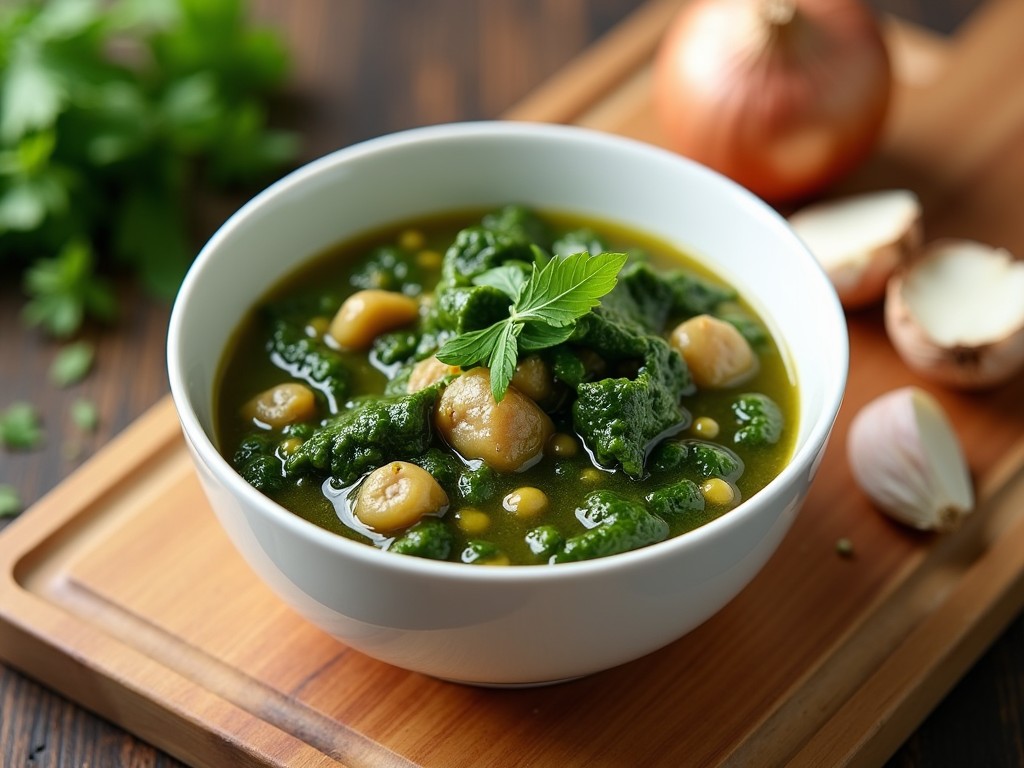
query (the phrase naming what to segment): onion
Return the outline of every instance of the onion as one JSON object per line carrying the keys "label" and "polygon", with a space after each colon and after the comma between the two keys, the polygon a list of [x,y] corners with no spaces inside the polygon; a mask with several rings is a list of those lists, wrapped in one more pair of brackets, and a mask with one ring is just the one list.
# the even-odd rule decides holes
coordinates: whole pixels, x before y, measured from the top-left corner
{"label": "onion", "polygon": [[858,0],[692,0],[675,16],[660,46],[654,72],[654,105],[669,147],[727,175],[770,202],[787,201],[817,193],[862,163],[877,144],[888,108],[892,77],[889,57],[876,20]]}

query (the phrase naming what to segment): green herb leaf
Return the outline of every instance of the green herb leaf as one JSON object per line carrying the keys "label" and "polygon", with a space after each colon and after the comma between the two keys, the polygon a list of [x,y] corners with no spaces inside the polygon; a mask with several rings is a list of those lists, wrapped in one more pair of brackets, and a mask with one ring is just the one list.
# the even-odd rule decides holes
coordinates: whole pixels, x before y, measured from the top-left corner
{"label": "green herb leaf", "polygon": [[87,314],[103,320],[111,319],[115,306],[114,295],[107,283],[95,274],[91,248],[83,242],[77,241],[67,245],[55,259],[41,259],[29,269],[25,276],[25,289],[33,297],[24,310],[24,321],[31,326],[40,325],[58,338],[66,338],[76,331]]}
{"label": "green herb leaf", "polygon": [[575,331],[575,323],[560,327],[549,326],[538,323],[525,324],[518,340],[519,346],[523,351],[533,351],[552,347],[567,341]]}
{"label": "green herb leaf", "polygon": [[[592,257],[586,253],[552,259],[539,269],[535,266],[532,274],[516,291],[510,315],[487,328],[460,335],[445,343],[437,354],[438,359],[447,364],[468,367],[484,362],[491,368],[491,389],[496,403],[502,400],[514,372],[520,346],[528,350],[536,350],[554,346],[567,340],[572,333],[577,319],[588,313],[615,286],[618,273],[626,259],[625,254],[605,253]],[[513,287],[513,280],[504,266],[484,273],[485,283],[503,290]]]}
{"label": "green herb leaf", "polygon": [[502,325],[499,338],[488,360],[488,366],[490,370],[490,381],[492,394],[496,402],[501,402],[514,374],[518,357],[517,338],[517,332],[521,327],[509,322]]}
{"label": "green herb leaf", "polygon": [[94,350],[92,345],[84,340],[64,346],[57,354],[49,370],[49,377],[52,383],[59,387],[67,387],[82,380],[87,375],[91,368],[94,360]]}
{"label": "green herb leaf", "polygon": [[501,322],[494,324],[487,328],[461,334],[445,343],[441,349],[436,355],[441,362],[451,365],[459,365],[470,366],[480,362],[489,360],[496,345],[500,342],[506,322]]}
{"label": "green herb leaf", "polygon": [[38,411],[30,403],[18,402],[9,406],[4,412],[0,413],[0,442],[9,448],[20,449],[30,449],[38,447],[42,441],[42,431]]}
{"label": "green herb leaf", "polygon": [[599,303],[600,298],[612,290],[616,283],[617,275],[627,258],[625,254],[603,253],[592,257],[587,253],[579,253],[566,257],[554,258],[528,280],[513,308],[513,319],[538,320],[556,327],[572,323]]}
{"label": "green herb leaf", "polygon": [[32,39],[23,39],[14,46],[4,74],[0,99],[0,138],[11,142],[34,130],[49,128],[55,123],[65,99],[64,90],[58,78],[44,63],[39,47]]}
{"label": "green herb leaf", "polygon": [[18,514],[22,511],[22,502],[20,496],[17,491],[13,486],[6,484],[0,484],[0,518],[7,517],[12,517]]}
{"label": "green herb leaf", "polygon": [[290,54],[274,29],[254,29],[246,0],[6,0],[0,3],[0,267],[26,265],[24,280],[29,298],[23,320],[62,339],[74,334],[86,317],[112,318],[116,296],[99,276],[115,258],[161,296],[172,297],[195,252],[190,223],[201,206],[236,182],[261,184],[297,156],[296,135],[271,129],[269,91],[283,83]]}
{"label": "green herb leaf", "polygon": [[518,299],[523,286],[527,280],[527,276],[522,268],[511,265],[505,265],[488,270],[472,280],[475,285],[490,286],[496,288],[506,294],[514,301]]}

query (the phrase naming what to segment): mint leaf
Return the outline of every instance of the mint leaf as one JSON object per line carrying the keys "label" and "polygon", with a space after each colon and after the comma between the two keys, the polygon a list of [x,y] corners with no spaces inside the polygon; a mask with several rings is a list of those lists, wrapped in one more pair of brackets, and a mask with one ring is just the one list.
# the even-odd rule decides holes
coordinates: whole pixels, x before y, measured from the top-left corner
{"label": "mint leaf", "polygon": [[517,340],[517,331],[522,327],[506,321],[501,327],[501,333],[488,361],[491,389],[495,402],[501,402],[514,374],[518,357]]}
{"label": "mint leaf", "polygon": [[22,502],[17,491],[13,486],[6,484],[0,484],[0,518],[7,517],[12,517],[20,513],[22,509]]}
{"label": "mint leaf", "polygon": [[554,327],[535,322],[531,322],[524,325],[518,339],[519,347],[526,351],[533,351],[552,347],[567,341],[575,330],[575,323],[560,327]]}
{"label": "mint leaf", "polygon": [[479,275],[472,282],[477,285],[494,287],[506,294],[514,301],[518,299],[523,286],[527,280],[527,276],[522,268],[511,265],[504,265],[489,270]]}
{"label": "mint leaf", "polygon": [[52,383],[59,387],[67,387],[82,380],[88,373],[92,366],[94,358],[94,350],[91,344],[85,341],[81,341],[64,346],[56,355],[49,370],[49,377]]}
{"label": "mint leaf", "polygon": [[505,323],[503,321],[481,330],[464,333],[450,340],[437,352],[436,356],[441,362],[451,365],[471,366],[489,360],[494,348],[500,341]]}
{"label": "mint leaf", "polygon": [[0,413],[0,442],[9,448],[20,449],[31,449],[39,446],[42,441],[42,433],[38,411],[30,403],[16,402],[8,407],[4,412]]}
{"label": "mint leaf", "polygon": [[[485,362],[491,370],[491,389],[496,403],[502,400],[514,372],[520,346],[527,350],[536,350],[554,346],[567,340],[573,331],[576,321],[599,303],[601,298],[615,287],[618,273],[627,258],[625,254],[604,253],[596,256],[581,253],[566,257],[553,258],[539,269],[535,265],[532,275],[518,288],[509,316],[484,329],[460,335],[446,342],[436,355],[443,363],[468,367]],[[480,275],[489,284],[502,290],[514,288],[513,280],[503,266]]]}
{"label": "mint leaf", "polygon": [[626,254],[607,253],[591,256],[587,253],[580,253],[569,256],[554,258],[528,280],[513,308],[512,319],[537,319],[553,326],[563,326],[573,322],[598,304],[600,299],[614,287],[619,271],[626,261]]}

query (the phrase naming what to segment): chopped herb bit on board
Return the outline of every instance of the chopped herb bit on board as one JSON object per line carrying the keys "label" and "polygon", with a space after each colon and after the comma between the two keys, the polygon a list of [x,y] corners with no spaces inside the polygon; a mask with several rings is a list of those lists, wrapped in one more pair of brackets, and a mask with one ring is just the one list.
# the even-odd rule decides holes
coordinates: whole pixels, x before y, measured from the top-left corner
{"label": "chopped herb bit on board", "polygon": [[92,401],[80,398],[72,402],[70,409],[70,417],[75,426],[82,432],[92,432],[96,430],[99,420],[99,415],[97,407]]}
{"label": "chopped herb bit on board", "polygon": [[38,410],[33,405],[23,402],[16,402],[0,413],[0,442],[8,448],[29,450],[37,447],[41,444],[43,437]]}
{"label": "chopped herb bit on board", "polygon": [[86,377],[92,367],[95,355],[93,346],[84,340],[64,346],[56,355],[49,370],[49,377],[52,383],[59,387],[66,387],[77,383]]}
{"label": "chopped herb bit on board", "polygon": [[0,518],[7,517],[12,517],[18,514],[22,511],[22,501],[17,491],[13,486],[6,484],[0,484]]}

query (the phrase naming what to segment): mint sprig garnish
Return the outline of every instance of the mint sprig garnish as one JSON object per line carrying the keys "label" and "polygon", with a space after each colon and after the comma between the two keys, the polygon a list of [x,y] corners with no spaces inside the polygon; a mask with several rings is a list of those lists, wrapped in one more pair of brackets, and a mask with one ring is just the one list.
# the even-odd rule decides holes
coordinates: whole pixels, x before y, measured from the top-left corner
{"label": "mint sprig garnish", "polygon": [[540,268],[535,265],[531,274],[524,282],[514,278],[510,270],[522,271],[514,267],[499,267],[481,276],[475,282],[494,286],[508,293],[513,300],[508,316],[486,328],[462,334],[446,342],[437,353],[437,358],[446,364],[467,367],[482,363],[490,369],[492,395],[497,403],[502,400],[514,373],[520,349],[532,351],[554,346],[565,341],[571,336],[577,320],[596,306],[602,298],[614,288],[618,274],[627,258],[625,254],[605,253],[593,256],[583,252],[569,256],[553,258]]}

